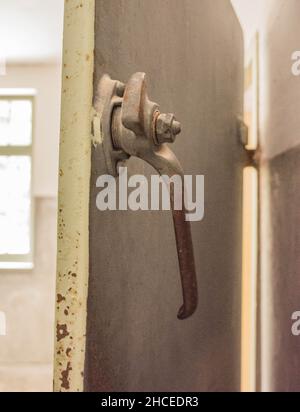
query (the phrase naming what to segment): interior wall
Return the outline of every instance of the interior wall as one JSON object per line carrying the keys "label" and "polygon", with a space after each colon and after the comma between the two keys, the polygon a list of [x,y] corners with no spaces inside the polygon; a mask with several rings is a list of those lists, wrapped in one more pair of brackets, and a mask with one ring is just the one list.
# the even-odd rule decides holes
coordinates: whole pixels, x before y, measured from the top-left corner
{"label": "interior wall", "polygon": [[265,391],[300,390],[299,372],[300,364],[299,338],[292,335],[291,330],[292,322],[291,317],[293,312],[299,310],[299,258],[300,244],[297,227],[299,216],[299,155],[300,136],[298,132],[300,124],[298,110],[300,95],[300,78],[292,75],[292,53],[300,49],[300,29],[299,22],[300,4],[299,0],[231,0],[243,27],[246,48],[257,30],[259,34],[259,131],[261,166],[260,171],[260,233],[261,263],[260,267],[261,279],[261,368],[258,372],[258,377],[261,371],[261,389]]}
{"label": "interior wall", "polygon": [[52,385],[54,328],[54,319],[56,256],[57,198],[58,152],[60,112],[60,98],[61,64],[47,65],[15,65],[7,67],[6,76],[0,76],[0,88],[35,88],[37,92],[35,103],[35,113],[33,163],[34,227],[35,231],[34,240],[34,270],[0,270],[0,311],[6,314],[6,336],[0,336],[0,391],[52,391]]}
{"label": "interior wall", "polygon": [[54,305],[56,246],[56,220],[57,210],[55,198],[35,198],[35,266],[33,270],[27,271],[0,271],[0,309],[6,316],[6,336],[0,336],[0,392],[7,391],[52,391],[52,385],[54,328]]}
{"label": "interior wall", "polygon": [[291,315],[299,309],[300,288],[299,279],[299,258],[300,246],[299,225],[300,149],[300,137],[299,133],[300,121],[298,111],[300,96],[300,78],[292,74],[292,53],[300,48],[300,28],[299,24],[300,4],[299,0],[269,0],[269,6],[264,16],[264,20],[260,30],[260,131],[261,153],[261,241],[261,280],[262,324],[261,328],[262,338],[262,391],[300,391],[299,371],[300,367],[300,354],[299,337],[293,336],[291,330],[292,324]]}
{"label": "interior wall", "polygon": [[264,17],[264,23],[260,30],[261,45],[260,56],[260,65],[261,69],[260,78],[260,139],[263,157],[269,159],[286,151],[300,143],[299,126],[299,115],[296,108],[300,100],[300,79],[292,74],[292,53],[300,49],[300,29],[297,17],[299,17],[300,4],[298,0],[271,0],[269,3],[269,8]]}

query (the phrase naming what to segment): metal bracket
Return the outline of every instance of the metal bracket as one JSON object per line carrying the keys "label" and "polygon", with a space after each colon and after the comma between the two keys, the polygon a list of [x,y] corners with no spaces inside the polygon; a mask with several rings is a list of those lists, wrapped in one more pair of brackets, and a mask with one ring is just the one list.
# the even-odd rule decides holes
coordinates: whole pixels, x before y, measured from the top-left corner
{"label": "metal bracket", "polygon": [[238,136],[239,140],[244,147],[246,147],[248,144],[249,131],[248,127],[244,121],[243,118],[239,117],[237,119],[237,124]]}
{"label": "metal bracket", "polygon": [[112,115],[116,107],[120,107],[122,104],[122,98],[119,96],[125,91],[122,83],[112,80],[108,75],[104,75],[101,79],[99,85],[94,106],[97,114],[93,120],[93,133],[95,138],[96,136],[95,142],[101,144],[106,164],[108,174],[114,176],[118,176],[117,166],[118,162],[123,161],[129,158],[129,155],[123,151],[114,147],[111,131],[111,127]]}

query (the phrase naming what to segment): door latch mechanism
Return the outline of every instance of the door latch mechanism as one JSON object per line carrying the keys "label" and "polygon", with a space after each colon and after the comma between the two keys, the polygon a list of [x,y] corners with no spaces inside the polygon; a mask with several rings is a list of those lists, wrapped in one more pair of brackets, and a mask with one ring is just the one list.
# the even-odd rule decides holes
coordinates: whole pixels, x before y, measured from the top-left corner
{"label": "door latch mechanism", "polygon": [[148,98],[145,77],[145,73],[135,73],[129,80],[126,85],[105,75],[100,79],[95,102],[95,109],[97,113],[94,123],[94,134],[97,133],[102,144],[106,166],[108,173],[114,176],[118,176],[118,163],[127,159],[131,156],[135,156],[147,162],[161,175],[171,177],[179,174],[182,178],[182,210],[174,210],[174,186],[169,184],[169,189],[175,233],[182,288],[183,303],[178,313],[178,318],[182,320],[191,316],[196,311],[198,296],[194,256],[190,224],[185,218],[185,198],[183,171],[178,159],[166,143],[173,143],[181,130],[181,126],[173,114],[164,114],[159,112],[159,106]]}

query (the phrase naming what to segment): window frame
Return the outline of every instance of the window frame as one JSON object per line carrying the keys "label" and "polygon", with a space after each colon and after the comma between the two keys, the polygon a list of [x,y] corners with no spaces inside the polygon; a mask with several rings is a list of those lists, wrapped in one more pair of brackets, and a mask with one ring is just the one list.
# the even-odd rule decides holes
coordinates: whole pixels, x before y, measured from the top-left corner
{"label": "window frame", "polygon": [[35,127],[35,101],[36,91],[33,89],[26,89],[14,88],[10,89],[0,88],[0,100],[27,100],[31,102],[32,114],[31,141],[30,145],[10,145],[0,146],[0,156],[26,156],[30,157],[31,164],[30,177],[30,250],[28,254],[0,254],[0,271],[15,270],[29,270],[33,269],[34,265],[34,207],[33,184],[33,151]]}

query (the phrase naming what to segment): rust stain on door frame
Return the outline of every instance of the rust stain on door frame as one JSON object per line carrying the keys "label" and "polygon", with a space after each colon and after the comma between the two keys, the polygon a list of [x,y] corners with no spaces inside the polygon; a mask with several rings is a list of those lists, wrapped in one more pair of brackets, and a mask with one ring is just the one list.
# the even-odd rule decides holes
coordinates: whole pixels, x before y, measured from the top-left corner
{"label": "rust stain on door frame", "polygon": [[56,334],[54,368],[54,391],[82,391],[85,347],[87,291],[88,279],[88,214],[89,206],[91,127],[91,115],[93,88],[94,48],[94,16],[95,4],[94,0],[65,0],[62,86],[62,103],[59,174],[58,215],[58,246],[56,300]]}

